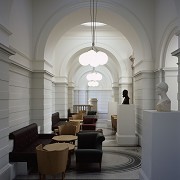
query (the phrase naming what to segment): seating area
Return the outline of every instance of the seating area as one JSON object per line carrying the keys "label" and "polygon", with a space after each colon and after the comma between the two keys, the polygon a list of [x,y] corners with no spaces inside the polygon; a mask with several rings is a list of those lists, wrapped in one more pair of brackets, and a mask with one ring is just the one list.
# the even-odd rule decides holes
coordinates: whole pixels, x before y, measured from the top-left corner
{"label": "seating area", "polygon": [[[52,124],[51,128],[53,133],[47,134],[38,134],[38,128],[36,122],[20,129],[10,133],[9,135],[9,139],[13,140],[13,151],[9,153],[9,162],[27,162],[27,167],[35,166],[38,170],[40,175],[40,179],[44,179],[46,175],[52,175],[53,177],[57,174],[61,172],[63,180],[65,176],[65,170],[61,168],[55,168],[53,169],[49,167],[52,166],[53,168],[53,161],[57,161],[59,156],[58,153],[51,150],[49,152],[42,147],[52,144],[57,143],[57,142],[61,144],[65,142],[68,144],[70,143],[69,147],[73,145],[71,148],[74,152],[75,143],[78,146],[75,148],[75,152],[76,157],[77,167],[79,167],[79,164],[86,163],[99,163],[99,170],[101,170],[101,164],[103,151],[102,150],[102,143],[105,139],[104,134],[103,136],[103,131],[96,131],[96,125],[97,119],[92,117],[83,117],[83,120],[72,120],[69,121],[65,118],[61,119],[58,112],[52,114]],[[68,168],[70,164],[71,158],[69,153],[68,160],[64,163],[66,168]],[[73,136],[72,140],[67,139],[72,137],[69,136]],[[62,135],[64,139],[63,141],[61,137]],[[75,142],[77,138],[77,144]],[[80,126],[80,121],[82,122]],[[68,136],[68,138],[63,136]],[[57,159],[54,157],[57,156]]]}

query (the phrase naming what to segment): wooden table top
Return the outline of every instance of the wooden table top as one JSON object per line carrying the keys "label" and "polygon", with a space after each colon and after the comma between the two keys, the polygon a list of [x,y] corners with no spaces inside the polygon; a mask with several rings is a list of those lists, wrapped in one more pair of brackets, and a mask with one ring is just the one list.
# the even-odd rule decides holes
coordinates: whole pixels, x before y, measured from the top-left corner
{"label": "wooden table top", "polygon": [[54,136],[52,139],[56,141],[66,142],[67,140],[67,142],[77,140],[77,136],[73,135],[61,135],[57,136]]}
{"label": "wooden table top", "polygon": [[68,143],[51,143],[53,144],[48,144],[43,147],[44,150],[50,151],[63,150],[67,148],[68,146],[69,150],[73,150],[75,147],[75,145]]}
{"label": "wooden table top", "polygon": [[71,122],[76,121],[82,123],[84,121],[80,119],[76,120],[78,119],[74,120],[68,120]]}

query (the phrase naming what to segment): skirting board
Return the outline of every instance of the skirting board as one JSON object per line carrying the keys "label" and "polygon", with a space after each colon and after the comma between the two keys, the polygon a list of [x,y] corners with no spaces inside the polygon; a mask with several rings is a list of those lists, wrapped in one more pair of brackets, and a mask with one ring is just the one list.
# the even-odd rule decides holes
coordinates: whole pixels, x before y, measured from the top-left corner
{"label": "skirting board", "polygon": [[117,132],[116,134],[116,140],[119,145],[128,146],[134,146],[138,144],[138,137],[135,135],[119,135]]}
{"label": "skirting board", "polygon": [[0,170],[0,179],[3,180],[11,180],[15,178],[15,176],[12,176],[11,169],[11,164],[8,164],[1,169]]}

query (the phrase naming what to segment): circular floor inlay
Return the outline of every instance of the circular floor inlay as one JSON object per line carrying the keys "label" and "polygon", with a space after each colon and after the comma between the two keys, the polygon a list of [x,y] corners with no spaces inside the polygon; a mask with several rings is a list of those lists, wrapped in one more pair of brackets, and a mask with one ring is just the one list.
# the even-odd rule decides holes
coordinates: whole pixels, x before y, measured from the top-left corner
{"label": "circular floor inlay", "polygon": [[107,150],[103,150],[102,167],[102,171],[109,171],[113,173],[113,171],[119,171],[117,172],[123,171],[127,171],[134,170],[140,168],[141,164],[141,160],[140,156],[136,155],[137,154],[126,152],[120,151]]}

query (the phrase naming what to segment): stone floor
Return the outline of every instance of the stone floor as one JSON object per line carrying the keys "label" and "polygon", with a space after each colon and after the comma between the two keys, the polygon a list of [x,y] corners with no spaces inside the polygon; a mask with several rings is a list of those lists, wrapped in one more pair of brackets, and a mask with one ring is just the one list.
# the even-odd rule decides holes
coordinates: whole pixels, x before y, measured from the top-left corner
{"label": "stone floor", "polygon": [[[67,170],[65,178],[66,180],[71,179],[94,179],[98,180],[105,179],[131,180],[138,180],[139,178],[139,171],[141,164],[141,147],[121,147],[116,143],[115,136],[115,132],[108,125],[106,120],[98,120],[97,125],[97,129],[103,129],[103,135],[104,133],[106,139],[103,143],[103,155],[101,172],[98,171],[98,166],[95,164],[93,165],[85,171],[77,171],[76,168],[75,160],[75,156],[73,153],[71,160],[71,166],[69,170]],[[36,173],[31,173],[27,176],[17,176],[15,180],[21,180],[25,179],[27,180],[29,179],[34,180],[38,179],[38,174]],[[53,179],[50,177],[48,177],[48,179]]]}

